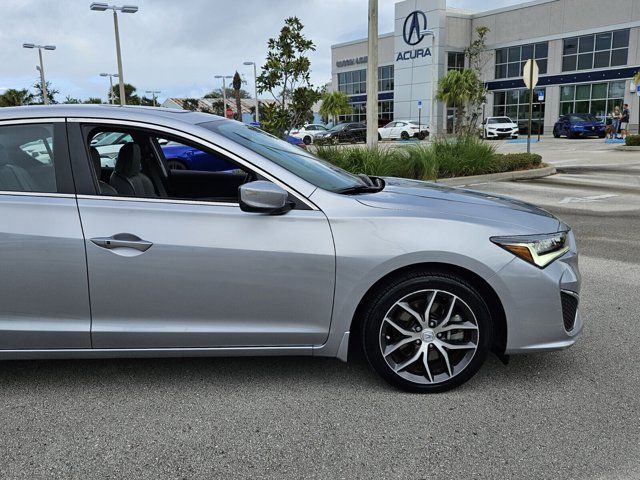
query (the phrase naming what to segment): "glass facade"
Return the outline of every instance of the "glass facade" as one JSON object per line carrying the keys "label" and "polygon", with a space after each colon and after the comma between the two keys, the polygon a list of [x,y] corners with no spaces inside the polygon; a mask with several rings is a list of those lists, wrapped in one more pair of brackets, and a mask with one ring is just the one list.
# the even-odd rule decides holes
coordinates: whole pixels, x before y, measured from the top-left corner
{"label": "glass facade", "polygon": [[[339,116],[338,119],[339,122],[366,122],[366,102],[357,102],[352,104],[352,114]],[[393,100],[383,100],[378,102],[378,115],[380,120],[389,121],[393,120],[394,102]]]}
{"label": "glass facade", "polygon": [[560,115],[564,115],[570,113],[591,113],[599,117],[610,116],[615,106],[620,106],[624,103],[625,87],[625,81],[613,81],[611,82],[604,82],[587,84],[571,85],[565,85],[560,87]]}
{"label": "glass facade", "polygon": [[465,56],[463,52],[448,52],[447,57],[447,71],[453,70],[457,70],[459,71],[464,70],[465,66]]}
{"label": "glass facade", "polygon": [[[361,95],[366,94],[366,69],[362,69],[348,72],[338,73],[338,90],[350,95]],[[393,91],[394,87],[394,65],[378,67],[378,88],[379,92]]]}
{"label": "glass facade", "polygon": [[526,60],[533,58],[537,61],[539,69],[539,73],[543,75],[547,73],[548,55],[548,42],[540,42],[542,43],[530,44],[498,49],[495,52],[495,78],[497,79],[521,77]]}
{"label": "glass facade", "polygon": [[568,38],[563,40],[563,49],[562,72],[571,71],[604,68],[626,65],[628,58],[629,34],[629,29],[621,30]]}
{"label": "glass facade", "polygon": [[[493,93],[494,97],[493,116],[506,116],[519,125],[520,133],[527,134],[528,123],[529,101],[529,90],[525,88],[505,91],[497,91]],[[537,134],[539,129],[542,133],[544,129],[544,121],[545,103],[543,99],[542,103],[538,101],[538,94],[542,93],[546,99],[546,88],[536,88],[534,92],[534,97],[532,121],[532,133]]]}

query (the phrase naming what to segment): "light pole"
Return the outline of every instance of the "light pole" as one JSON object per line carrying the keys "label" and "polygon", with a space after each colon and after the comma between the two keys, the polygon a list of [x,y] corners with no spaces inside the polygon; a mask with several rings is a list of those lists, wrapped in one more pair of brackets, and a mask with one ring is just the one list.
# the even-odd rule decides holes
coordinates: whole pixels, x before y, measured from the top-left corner
{"label": "light pole", "polygon": [[157,94],[161,93],[161,91],[157,90],[146,90],[145,93],[153,95],[152,96],[153,102],[153,106],[155,107],[157,106],[156,102]]}
{"label": "light pole", "polygon": [[254,85],[255,107],[255,115],[256,113],[255,119],[256,123],[259,123],[259,104],[257,92],[257,72],[256,63],[251,61],[247,61],[243,64],[248,66],[253,64],[254,76]]}
{"label": "light pole", "polygon": [[366,110],[366,141],[368,148],[372,149],[377,148],[378,142],[378,0],[369,0],[368,17],[368,55],[366,75],[366,91],[367,95]]}
{"label": "light pole", "polygon": [[117,11],[121,11],[123,13],[134,13],[138,11],[138,7],[131,5],[125,5],[121,7],[104,3],[97,3],[95,2],[90,5],[90,9],[94,11],[105,11],[109,9],[113,10],[113,13],[115,36],[117,60],[119,83],[120,103],[123,107],[126,104],[124,82],[123,76],[120,44]]}
{"label": "light pole", "polygon": [[222,79],[223,89],[223,117],[227,118],[226,117],[226,109],[227,107],[226,102],[227,104],[226,97],[226,79],[231,79],[234,77],[230,75],[215,75],[216,80],[217,79]]}
{"label": "light pole", "polygon": [[53,45],[36,45],[32,43],[24,43],[22,47],[30,49],[37,48],[38,50],[40,66],[39,67],[40,74],[43,99],[44,105],[48,105],[49,101],[46,88],[46,83],[43,63],[42,50],[54,50],[57,48]]}
{"label": "light pole", "polygon": [[109,82],[110,86],[109,95],[110,104],[114,104],[113,80],[113,76],[117,78],[119,76],[116,72],[116,74],[104,73],[100,73],[100,76],[105,77],[109,77]]}
{"label": "light pole", "polygon": [[435,32],[432,30],[423,30],[419,33],[424,36],[428,36],[432,38],[432,49],[431,56],[432,54],[431,86],[431,93],[430,116],[431,131],[429,131],[430,137],[436,134],[437,126],[434,121],[435,113],[435,108],[436,104],[435,97],[436,92],[435,89],[435,85],[437,77],[437,70],[435,38]]}

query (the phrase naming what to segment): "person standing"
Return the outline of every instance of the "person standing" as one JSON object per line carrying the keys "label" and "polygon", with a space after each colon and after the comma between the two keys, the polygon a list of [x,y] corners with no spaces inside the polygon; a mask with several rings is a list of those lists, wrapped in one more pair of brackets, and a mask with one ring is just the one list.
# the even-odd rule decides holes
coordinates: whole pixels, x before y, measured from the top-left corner
{"label": "person standing", "polygon": [[629,104],[625,103],[623,107],[620,123],[620,129],[621,135],[623,139],[626,137],[629,123],[630,119],[630,111]]}
{"label": "person standing", "polygon": [[611,139],[616,139],[618,134],[621,116],[621,111],[619,107],[615,105],[613,113],[612,114],[612,122],[611,126],[612,128],[610,136]]}

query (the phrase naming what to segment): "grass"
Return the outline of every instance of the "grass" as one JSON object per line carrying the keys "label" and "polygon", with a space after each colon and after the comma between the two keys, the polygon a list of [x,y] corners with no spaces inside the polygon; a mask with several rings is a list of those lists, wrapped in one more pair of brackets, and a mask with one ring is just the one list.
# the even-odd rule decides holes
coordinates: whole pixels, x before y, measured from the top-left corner
{"label": "grass", "polygon": [[358,147],[317,146],[316,155],[352,173],[363,173],[369,175],[407,178],[425,180],[495,173],[536,168],[542,164],[540,155],[523,153],[515,154],[497,154],[494,146],[473,136],[450,139],[435,139],[427,145],[416,145],[397,147],[382,146],[374,150]]}
{"label": "grass", "polygon": [[625,144],[628,146],[640,146],[640,135],[627,135],[625,139]]}

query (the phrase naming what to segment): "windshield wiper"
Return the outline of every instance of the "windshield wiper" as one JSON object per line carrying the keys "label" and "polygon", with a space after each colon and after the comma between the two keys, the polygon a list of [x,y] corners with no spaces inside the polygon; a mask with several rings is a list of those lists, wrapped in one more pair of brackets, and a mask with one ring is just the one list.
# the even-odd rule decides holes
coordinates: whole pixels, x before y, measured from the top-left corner
{"label": "windshield wiper", "polygon": [[343,188],[335,191],[335,193],[344,194],[351,194],[364,193],[379,192],[382,188],[377,186],[361,185],[354,185],[354,186]]}

